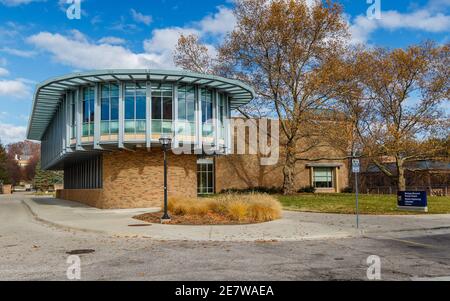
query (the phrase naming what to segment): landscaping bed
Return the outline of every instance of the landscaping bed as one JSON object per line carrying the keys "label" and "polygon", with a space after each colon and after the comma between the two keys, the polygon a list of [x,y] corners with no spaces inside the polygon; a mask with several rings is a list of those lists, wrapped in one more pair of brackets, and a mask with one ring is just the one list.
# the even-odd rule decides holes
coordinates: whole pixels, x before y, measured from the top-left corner
{"label": "landscaping bed", "polygon": [[[211,198],[198,198],[193,199],[185,198],[170,198],[168,204],[168,209],[172,220],[167,224],[180,225],[234,225],[251,224],[272,221],[281,218],[282,211],[282,207],[275,197],[265,194],[225,194]],[[150,223],[160,223],[163,213],[150,213],[136,216],[133,218]]]}

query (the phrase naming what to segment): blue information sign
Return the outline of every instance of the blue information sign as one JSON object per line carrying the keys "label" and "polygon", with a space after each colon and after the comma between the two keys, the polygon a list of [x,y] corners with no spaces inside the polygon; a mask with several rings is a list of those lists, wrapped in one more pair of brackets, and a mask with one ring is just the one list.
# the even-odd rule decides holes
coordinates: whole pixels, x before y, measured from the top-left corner
{"label": "blue information sign", "polygon": [[427,212],[428,210],[428,204],[427,193],[422,191],[423,192],[411,191],[407,191],[403,192],[399,192],[398,195],[398,205],[399,209],[410,210],[418,210]]}

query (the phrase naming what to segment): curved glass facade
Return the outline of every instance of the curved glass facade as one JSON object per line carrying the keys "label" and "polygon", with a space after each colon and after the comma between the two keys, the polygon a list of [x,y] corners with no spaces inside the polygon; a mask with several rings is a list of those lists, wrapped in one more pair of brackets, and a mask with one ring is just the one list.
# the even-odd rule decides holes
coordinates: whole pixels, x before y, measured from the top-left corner
{"label": "curved glass facade", "polygon": [[[172,137],[181,144],[191,144],[200,145],[205,143],[221,149],[226,146],[227,126],[227,120],[229,116],[229,103],[226,93],[199,85],[173,82],[139,81],[116,81],[100,83],[96,85],[81,86],[77,89],[77,93],[69,93],[67,99],[69,104],[70,136],[70,145],[79,147],[80,139],[83,147],[88,146],[97,141],[99,147],[103,144],[113,144],[121,141],[126,144],[139,143],[158,143],[159,138],[164,134]],[[82,127],[78,130],[78,120],[81,120]],[[81,131],[81,140],[78,136]]]}
{"label": "curved glass facade", "polygon": [[156,70],[102,70],[70,74],[50,79],[38,85],[33,101],[33,109],[27,133],[29,139],[42,141],[42,166],[46,169],[56,167],[81,157],[89,156],[103,150],[129,149],[159,146],[159,139],[163,135],[172,137],[176,147],[190,147],[198,154],[216,151],[223,153],[224,149],[231,150],[230,111],[249,102],[254,96],[254,90],[242,82],[221,77],[184,71]]}

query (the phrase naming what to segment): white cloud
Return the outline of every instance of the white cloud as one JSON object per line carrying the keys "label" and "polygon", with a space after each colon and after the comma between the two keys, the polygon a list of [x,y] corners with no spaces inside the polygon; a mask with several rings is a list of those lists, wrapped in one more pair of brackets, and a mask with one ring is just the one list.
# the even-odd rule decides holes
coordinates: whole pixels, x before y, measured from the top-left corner
{"label": "white cloud", "polygon": [[104,37],[97,41],[101,44],[103,44],[118,45],[124,44],[127,42],[124,39],[116,37],[111,36],[105,37]]}
{"label": "white cloud", "polygon": [[26,136],[26,131],[27,131],[26,127],[22,126],[17,126],[5,123],[0,123],[0,137],[1,143],[6,144],[14,143],[16,142],[25,140]]}
{"label": "white cloud", "polygon": [[27,58],[33,57],[36,53],[37,52],[32,51],[17,49],[7,47],[3,47],[5,48],[0,49],[0,51],[8,54],[20,57]]}
{"label": "white cloud", "polygon": [[145,15],[139,12],[134,9],[131,9],[130,12],[132,16],[134,21],[138,23],[142,23],[146,25],[150,25],[153,21],[152,16],[148,15]]}
{"label": "white cloud", "polygon": [[[353,43],[366,43],[372,33],[379,29],[383,29],[393,31],[401,29],[416,30],[435,33],[440,32],[446,32],[450,26],[450,16],[437,11],[433,8],[436,3],[444,0],[431,1],[427,7],[408,13],[400,13],[396,11],[388,11],[382,12],[381,19],[368,19],[365,15],[360,15],[356,17],[350,27]],[[446,0],[447,6],[450,1]]]}
{"label": "white cloud", "polygon": [[223,7],[219,7],[219,11],[213,15],[209,15],[199,22],[199,26],[203,34],[212,34],[223,35],[233,30],[236,24],[236,19],[231,9],[221,6]]}
{"label": "white cloud", "polygon": [[[216,14],[210,15],[199,21],[184,27],[172,27],[157,29],[153,30],[150,38],[143,41],[143,52],[139,53],[134,52],[124,47],[121,39],[113,37],[106,37],[97,41],[91,41],[85,35],[78,31],[73,31],[67,35],[63,35],[58,33],[42,32],[27,38],[27,42],[33,45],[38,49],[50,53],[56,62],[79,69],[141,68],[154,68],[171,69],[175,68],[173,61],[173,52],[180,35],[196,34],[205,39],[216,38],[221,38],[223,34],[233,29],[235,23],[234,18],[230,16],[231,11],[224,7],[219,7]],[[210,44],[206,46],[210,49],[212,55],[216,54],[216,48]]]}
{"label": "white cloud", "polygon": [[0,67],[0,77],[8,76],[9,75],[9,71],[7,69]]}
{"label": "white cloud", "polygon": [[59,34],[54,34],[47,32],[42,32],[27,38],[27,41],[39,49],[44,50],[52,54],[55,61],[59,63],[77,68],[86,69],[132,68],[153,68],[158,67],[158,61],[154,59],[151,54],[143,53],[137,54],[121,46],[105,44],[96,44],[85,40]]}
{"label": "white cloud", "polygon": [[23,79],[16,79],[14,80],[0,80],[0,97],[6,97],[17,98],[21,99],[30,97],[31,95],[29,86],[27,81]]}
{"label": "white cloud", "polygon": [[0,3],[5,5],[7,6],[11,6],[11,7],[15,6],[19,6],[24,4],[28,4],[34,2],[42,2],[47,0],[0,0]]}

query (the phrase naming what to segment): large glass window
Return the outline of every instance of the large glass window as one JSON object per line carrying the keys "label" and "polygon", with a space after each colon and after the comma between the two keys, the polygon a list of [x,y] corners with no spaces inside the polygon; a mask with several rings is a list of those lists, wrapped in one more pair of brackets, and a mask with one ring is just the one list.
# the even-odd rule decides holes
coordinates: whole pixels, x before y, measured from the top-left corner
{"label": "large glass window", "polygon": [[201,93],[202,115],[202,121],[203,133],[203,137],[211,137],[214,135],[213,122],[213,93],[211,90],[205,89],[201,89]]}
{"label": "large glass window", "polygon": [[118,84],[102,84],[101,87],[101,135],[117,135],[119,131],[118,123],[119,93],[119,88]]}
{"label": "large glass window", "polygon": [[198,160],[197,167],[197,178],[198,194],[200,195],[213,194],[214,192],[214,162],[213,160],[205,159],[201,159],[203,160]]}
{"label": "large glass window", "polygon": [[173,84],[152,83],[152,133],[157,134],[172,134],[173,112]]}
{"label": "large glass window", "polygon": [[333,188],[334,184],[333,177],[333,168],[314,168],[314,187],[317,188]]}
{"label": "large glass window", "polygon": [[146,130],[146,82],[140,83],[127,83],[125,86],[125,134],[145,134]]}
{"label": "large glass window", "polygon": [[95,109],[94,111],[95,105],[95,91],[94,87],[87,87],[83,89],[83,134],[82,132],[83,137],[87,137],[95,135],[94,134],[94,121]]}
{"label": "large glass window", "polygon": [[177,134],[187,136],[195,136],[195,87],[188,85],[178,85],[178,125]]}

